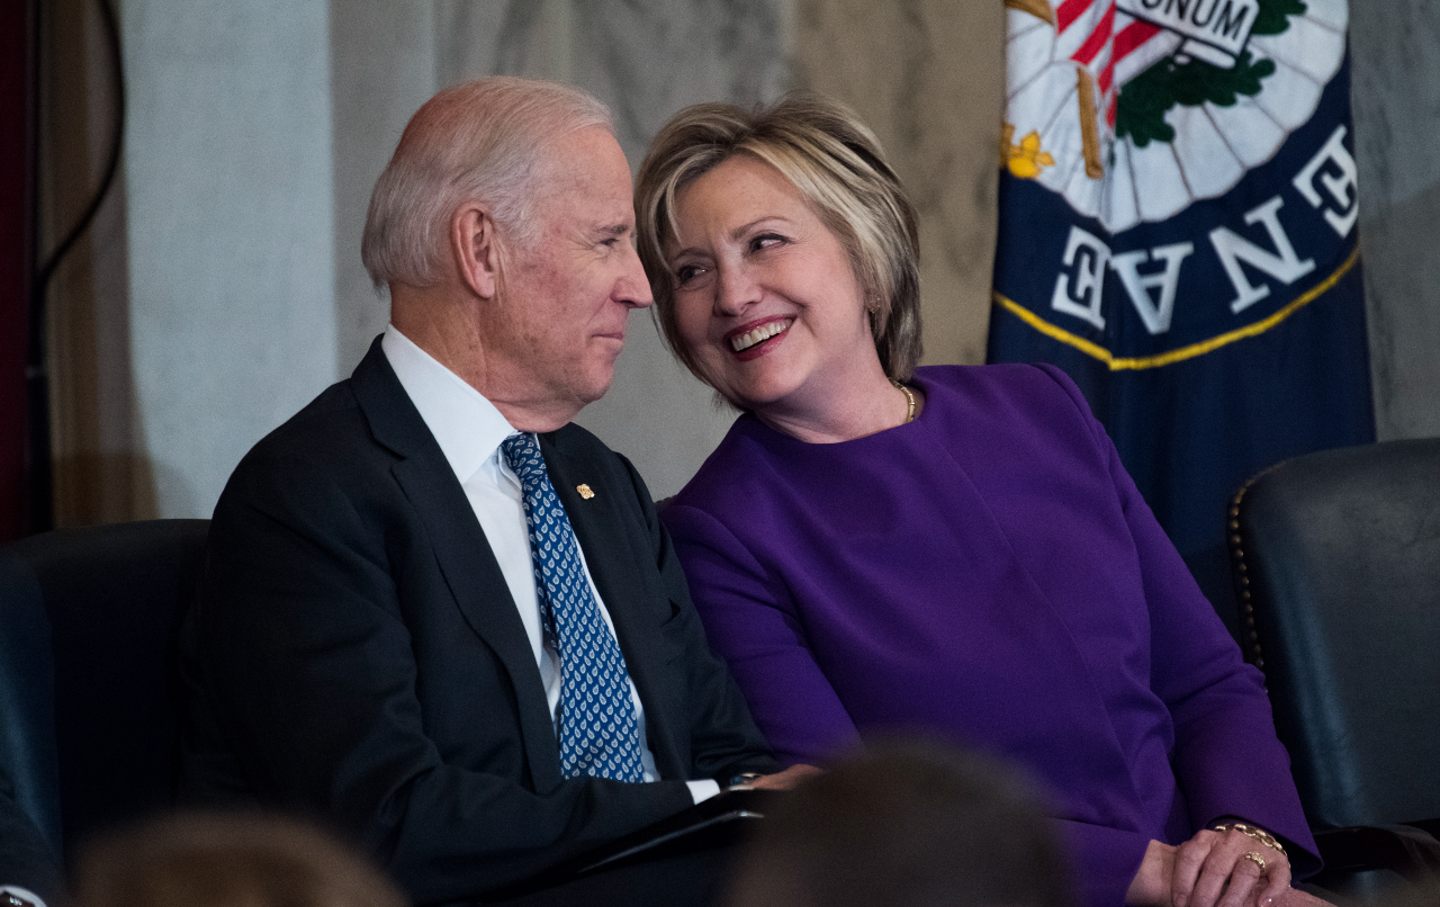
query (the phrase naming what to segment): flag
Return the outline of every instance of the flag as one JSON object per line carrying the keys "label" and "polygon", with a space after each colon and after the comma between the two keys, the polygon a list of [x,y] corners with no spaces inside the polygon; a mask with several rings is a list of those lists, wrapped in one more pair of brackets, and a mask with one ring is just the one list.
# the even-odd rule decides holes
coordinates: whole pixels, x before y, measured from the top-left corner
{"label": "flag", "polygon": [[1264,466],[1307,451],[1373,441],[1374,429],[1356,222],[1358,201],[1349,102],[1346,0],[1007,0],[1006,108],[1001,146],[1000,215],[989,348],[990,361],[1049,361],[1073,376],[1109,432],[1144,496],[1232,630],[1237,630],[1226,555],[1226,506],[1235,489]]}

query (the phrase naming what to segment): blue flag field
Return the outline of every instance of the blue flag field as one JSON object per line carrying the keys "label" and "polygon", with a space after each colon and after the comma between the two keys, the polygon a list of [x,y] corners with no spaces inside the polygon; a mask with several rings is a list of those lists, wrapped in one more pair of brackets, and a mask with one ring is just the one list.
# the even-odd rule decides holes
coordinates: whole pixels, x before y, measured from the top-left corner
{"label": "blue flag field", "polygon": [[1235,628],[1226,551],[1226,507],[1238,485],[1267,465],[1306,451],[1373,441],[1374,431],[1357,230],[1358,199],[1349,106],[1346,0],[1007,0],[1007,105],[1001,152],[1000,219],[989,349],[990,361],[1049,361],[1074,377],[1114,439],[1128,470],[1222,615]]}

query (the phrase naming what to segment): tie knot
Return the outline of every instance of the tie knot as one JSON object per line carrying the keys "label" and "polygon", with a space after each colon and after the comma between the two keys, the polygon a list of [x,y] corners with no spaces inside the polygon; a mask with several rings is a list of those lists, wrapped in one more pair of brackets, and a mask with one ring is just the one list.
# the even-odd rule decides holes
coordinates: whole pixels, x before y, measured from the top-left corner
{"label": "tie knot", "polygon": [[515,433],[502,440],[501,449],[506,461],[509,466],[523,482],[526,478],[544,470],[543,457],[533,435],[526,433]]}

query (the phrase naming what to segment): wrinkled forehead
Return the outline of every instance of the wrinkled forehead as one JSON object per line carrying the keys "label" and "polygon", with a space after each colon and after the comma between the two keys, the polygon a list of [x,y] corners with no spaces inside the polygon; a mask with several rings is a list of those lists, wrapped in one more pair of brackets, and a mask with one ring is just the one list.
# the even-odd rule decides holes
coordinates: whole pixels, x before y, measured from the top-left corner
{"label": "wrinkled forehead", "polygon": [[530,182],[531,199],[536,208],[560,212],[572,217],[587,217],[607,223],[633,224],[632,180],[628,161],[612,133],[604,127],[591,126],[555,138],[539,151]]}
{"label": "wrinkled forehead", "polygon": [[588,188],[594,190],[622,184],[624,193],[629,194],[631,177],[629,164],[613,133],[604,126],[586,126],[551,137],[536,148],[532,190],[543,195]]}

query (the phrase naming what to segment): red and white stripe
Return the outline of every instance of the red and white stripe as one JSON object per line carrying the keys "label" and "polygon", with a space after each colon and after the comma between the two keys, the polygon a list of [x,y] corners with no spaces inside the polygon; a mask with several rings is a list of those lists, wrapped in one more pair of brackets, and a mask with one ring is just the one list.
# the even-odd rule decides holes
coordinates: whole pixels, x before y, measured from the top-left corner
{"label": "red and white stripe", "polygon": [[1117,94],[1116,86],[1137,74],[1171,49],[1171,42],[1152,40],[1164,37],[1161,28],[1117,10],[1115,0],[1062,0],[1055,9],[1058,40],[1057,49],[1075,63],[1088,69],[1094,78],[1100,95],[1098,108],[1104,110],[1107,124],[1114,128]]}

